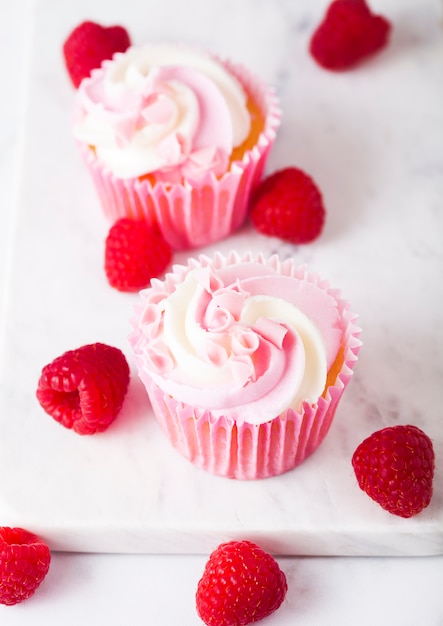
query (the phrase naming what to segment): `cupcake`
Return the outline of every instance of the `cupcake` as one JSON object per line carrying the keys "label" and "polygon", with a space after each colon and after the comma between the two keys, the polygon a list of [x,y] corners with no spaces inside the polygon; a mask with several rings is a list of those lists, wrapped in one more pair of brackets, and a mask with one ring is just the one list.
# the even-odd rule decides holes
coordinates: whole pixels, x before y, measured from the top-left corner
{"label": "cupcake", "polygon": [[346,301],[319,276],[308,273],[306,266],[296,266],[291,259],[282,261],[275,255],[268,258],[232,252],[225,257],[219,254],[190,259],[186,266],[177,266],[161,280],[153,280],[151,287],[141,292],[130,338],[139,375],[147,391],[156,417],[174,447],[192,463],[214,474],[237,479],[255,479],[276,476],[294,468],[315,451],[327,434],[340,398],[350,379],[360,346],[359,329]]}
{"label": "cupcake", "polygon": [[246,216],[249,197],[260,180],[280,122],[280,112],[275,93],[244,68],[191,47],[168,44],[132,46],[125,52],[118,52],[82,81],[77,91],[73,132],[85,161],[95,183],[104,212],[112,223],[122,217],[146,220],[157,228],[173,249],[187,249],[203,246],[226,237],[242,225]]}

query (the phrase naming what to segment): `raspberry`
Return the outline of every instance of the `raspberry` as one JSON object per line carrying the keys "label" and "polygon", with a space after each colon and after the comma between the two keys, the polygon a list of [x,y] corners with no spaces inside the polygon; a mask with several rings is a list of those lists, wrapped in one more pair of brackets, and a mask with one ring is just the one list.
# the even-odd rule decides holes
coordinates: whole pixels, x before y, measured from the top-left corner
{"label": "raspberry", "polygon": [[353,67],[366,58],[376,53],[387,45],[391,29],[391,23],[382,16],[373,14],[364,0],[334,0],[330,5],[323,20],[317,28],[311,38],[309,48],[310,53],[317,63],[324,68],[333,71],[344,71]]}
{"label": "raspberry", "polygon": [[21,528],[0,527],[0,603],[6,605],[13,605],[21,602],[31,597],[44,579],[49,569],[51,556],[48,546],[35,535]]}
{"label": "raspberry", "polygon": [[421,429],[410,425],[399,425],[382,429],[372,434],[359,445],[353,454],[352,463],[360,488],[364,491],[383,508],[393,514],[406,518],[416,515],[429,505],[432,496],[435,459],[432,441]]}
{"label": "raspberry", "polygon": [[171,249],[161,236],[155,232],[146,222],[122,218],[113,225],[108,234],[105,245],[105,271],[109,284],[117,290],[128,292],[141,290],[149,285],[151,278],[156,277],[162,274],[172,259]]}
{"label": "raspberry", "polygon": [[43,409],[57,421],[81,435],[92,434],[106,430],[121,409],[129,383],[129,367],[125,357],[119,349],[100,343],[96,343],[83,346],[77,349],[66,352],[44,367],[39,380],[36,395]]}
{"label": "raspberry", "polygon": [[258,621],[276,611],[284,600],[287,590],[287,583],[285,575],[280,569],[274,558],[251,541],[232,541],[220,545],[210,556],[198,585],[196,595],[197,612],[207,626],[242,626]]}
{"label": "raspberry", "polygon": [[106,27],[91,21],[85,21],[78,25],[70,34],[63,44],[63,53],[66,67],[73,84],[77,89],[83,79],[89,76],[92,70],[101,66],[102,62],[107,59],[111,59],[115,52],[124,52],[131,44],[130,38],[125,28],[121,26],[114,26]]}
{"label": "raspberry", "polygon": [[250,215],[253,226],[260,232],[265,235],[277,237],[295,244],[305,244],[313,241],[321,234],[325,219],[325,211],[321,194],[313,180],[301,170],[294,167],[289,167],[274,173],[268,177],[260,184],[255,193],[251,204]]}

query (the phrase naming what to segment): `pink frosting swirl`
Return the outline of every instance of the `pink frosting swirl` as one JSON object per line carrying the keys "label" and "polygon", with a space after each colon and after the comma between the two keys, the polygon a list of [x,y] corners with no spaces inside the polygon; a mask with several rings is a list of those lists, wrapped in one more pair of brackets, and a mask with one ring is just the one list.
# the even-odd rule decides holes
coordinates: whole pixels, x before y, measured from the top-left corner
{"label": "pink frosting swirl", "polygon": [[[210,169],[218,176],[226,170],[233,147],[245,138],[249,131],[249,117],[246,107],[246,97],[239,83],[216,61],[188,51],[182,54],[176,48],[165,46],[159,50],[150,48],[132,49],[108,62],[81,83],[77,94],[78,112],[74,132],[79,140],[94,146],[98,157],[119,178],[129,178],[155,173],[158,179],[172,181],[184,177],[193,178]],[[181,56],[190,63],[189,67],[184,65]]]}
{"label": "pink frosting swirl", "polygon": [[155,287],[143,292],[144,306],[138,321],[137,338],[133,345],[140,366],[164,391],[180,401],[211,410],[213,415],[230,415],[250,423],[264,423],[291,407],[298,411],[304,402],[315,403],[325,388],[327,372],[336,357],[341,342],[340,315],[334,297],[310,281],[282,274],[261,263],[244,262],[212,270],[209,266],[190,269],[170,294]]}

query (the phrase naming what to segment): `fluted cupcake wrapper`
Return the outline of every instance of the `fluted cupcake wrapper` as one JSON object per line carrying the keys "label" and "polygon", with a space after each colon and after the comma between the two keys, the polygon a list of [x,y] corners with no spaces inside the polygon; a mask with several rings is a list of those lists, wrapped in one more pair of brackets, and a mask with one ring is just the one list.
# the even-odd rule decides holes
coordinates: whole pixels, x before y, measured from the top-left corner
{"label": "fluted cupcake wrapper", "polygon": [[246,219],[251,193],[261,180],[269,153],[275,139],[281,116],[278,100],[273,90],[244,68],[225,60],[218,59],[242,84],[257,104],[264,118],[264,127],[254,147],[246,152],[241,160],[233,162],[229,170],[218,179],[211,171],[195,179],[185,179],[182,184],[159,182],[152,184],[148,179],[119,179],[101,164],[91,147],[82,143],[78,143],[79,150],[94,182],[103,210],[108,220],[112,223],[121,218],[143,219],[156,226],[171,247],[178,250],[189,249],[204,246],[227,237],[241,226]]}
{"label": "fluted cupcake wrapper", "polygon": [[289,260],[281,262],[274,256],[267,260],[261,255],[255,257],[249,253],[241,257],[234,252],[225,257],[217,253],[213,261],[201,255],[198,262],[190,258],[187,266],[176,266],[174,271],[168,274],[161,284],[168,291],[173,291],[176,284],[182,280],[188,271],[198,263],[218,267],[246,260],[254,260],[277,267],[282,273],[307,278],[335,297],[342,317],[342,338],[343,364],[335,379],[315,404],[305,403],[299,412],[290,409],[266,423],[254,424],[239,421],[230,416],[213,415],[211,411],[177,401],[168,394],[163,392],[150,376],[141,357],[137,352],[138,331],[134,332],[130,339],[136,354],[135,359],[140,377],[147,390],[156,418],[174,447],[186,458],[198,467],[217,475],[238,479],[260,479],[279,475],[292,469],[301,463],[317,449],[327,435],[341,397],[351,378],[361,345],[359,337],[361,330],[356,323],[356,315],[350,312],[348,303],[339,297],[337,290],[330,289],[328,283],[316,275],[309,275],[304,266],[296,266]]}
{"label": "fluted cupcake wrapper", "polygon": [[316,407],[307,405],[303,413],[297,413],[291,410],[265,424],[257,425],[247,423],[237,424],[231,417],[213,417],[209,411],[182,404],[162,392],[156,384],[146,376],[141,375],[142,380],[147,390],[156,417],[162,428],[174,447],[186,458],[196,466],[211,473],[235,479],[260,479],[279,475],[292,469],[301,463],[319,447],[329,430],[337,405],[350,377],[340,388],[336,387],[331,390],[329,401],[321,399]]}

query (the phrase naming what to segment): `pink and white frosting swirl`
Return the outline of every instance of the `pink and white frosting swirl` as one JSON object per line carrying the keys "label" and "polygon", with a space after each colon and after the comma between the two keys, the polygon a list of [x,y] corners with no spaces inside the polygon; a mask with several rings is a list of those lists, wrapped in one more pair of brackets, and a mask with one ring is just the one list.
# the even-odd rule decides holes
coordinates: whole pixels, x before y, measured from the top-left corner
{"label": "pink and white frosting swirl", "polygon": [[195,177],[210,169],[218,176],[226,171],[231,151],[246,139],[250,130],[250,117],[247,107],[247,96],[240,83],[219,61],[191,48],[163,44],[131,48],[106,62],[82,82],[77,93],[77,111],[74,134],[77,139],[94,147],[101,162],[119,178],[133,178],[152,173],[169,181]]}
{"label": "pink and white frosting swirl", "polygon": [[210,410],[213,415],[232,415],[238,420],[254,424],[265,423],[290,408],[300,410],[304,402],[315,403],[324,390],[328,371],[336,358],[341,342],[340,313],[333,295],[308,279],[280,273],[269,265],[252,261],[238,263],[214,269],[209,265],[191,268],[177,284],[172,292],[160,289],[160,282],[142,293],[144,304],[139,317],[133,346],[140,369],[146,372],[163,391],[179,401]]}

